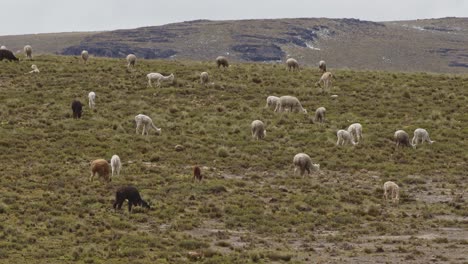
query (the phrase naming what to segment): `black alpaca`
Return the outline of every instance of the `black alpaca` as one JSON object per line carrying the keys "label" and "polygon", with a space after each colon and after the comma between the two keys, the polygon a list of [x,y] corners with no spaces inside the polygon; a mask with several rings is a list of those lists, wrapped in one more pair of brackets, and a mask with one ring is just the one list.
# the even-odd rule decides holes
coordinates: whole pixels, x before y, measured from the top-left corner
{"label": "black alpaca", "polygon": [[1,60],[6,59],[10,61],[19,61],[19,59],[15,57],[13,53],[9,50],[0,50],[0,61],[3,61]]}
{"label": "black alpaca", "polygon": [[71,107],[73,111],[73,118],[81,118],[82,112],[82,103],[80,101],[76,100],[75,99],[72,103]]}
{"label": "black alpaca", "polygon": [[115,209],[121,209],[123,203],[127,198],[128,202],[128,209],[130,213],[131,211],[132,206],[138,206],[138,205],[143,207],[149,209],[150,207],[147,202],[141,199],[140,195],[138,191],[135,187],[131,186],[126,186],[124,187],[120,187],[116,192],[116,200],[113,205],[114,210]]}

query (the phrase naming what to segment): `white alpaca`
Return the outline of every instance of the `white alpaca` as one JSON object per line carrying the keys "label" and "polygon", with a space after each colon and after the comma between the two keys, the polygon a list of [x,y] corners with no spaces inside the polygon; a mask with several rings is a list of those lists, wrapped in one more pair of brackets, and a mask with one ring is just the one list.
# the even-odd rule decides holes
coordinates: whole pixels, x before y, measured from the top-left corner
{"label": "white alpaca", "polygon": [[412,140],[412,145],[415,146],[420,143],[423,144],[426,140],[430,144],[434,143],[436,141],[432,141],[429,137],[429,134],[426,129],[418,128],[414,131],[414,136]]}
{"label": "white alpaca", "polygon": [[24,48],[24,51],[28,59],[32,60],[32,47],[30,45],[26,45]]}
{"label": "white alpaca", "polygon": [[326,65],[325,61],[321,60],[320,62],[319,60],[319,70],[323,73],[327,72],[326,71]]}
{"label": "white alpaca", "polygon": [[303,108],[300,102],[296,97],[290,96],[280,96],[279,101],[276,105],[275,112],[288,112],[286,111],[295,112],[300,112],[307,113],[307,110]]}
{"label": "white alpaca", "polygon": [[127,67],[128,69],[136,67],[135,66],[135,64],[137,59],[136,55],[132,54],[128,54],[130,55],[127,55],[126,59],[128,64],[127,63]]}
{"label": "white alpaca", "polygon": [[202,72],[200,75],[200,82],[201,84],[205,84],[206,85],[209,81],[209,74],[206,72]]}
{"label": "white alpaca", "polygon": [[161,128],[157,128],[153,123],[152,119],[146,115],[140,114],[136,116],[135,115],[136,127],[136,134],[140,133],[138,132],[140,127],[143,126],[142,133],[142,135],[147,135],[150,133],[148,133],[151,127],[155,129],[158,134],[161,134]]}
{"label": "white alpaca", "polygon": [[88,95],[89,101],[89,106],[90,108],[94,108],[95,106],[95,102],[96,94],[94,92],[90,92]]}
{"label": "white alpaca", "polygon": [[356,144],[352,136],[348,131],[344,130],[338,130],[337,135],[338,140],[337,141],[336,145],[344,145],[350,143],[348,144],[356,145]]}
{"label": "white alpaca", "polygon": [[306,170],[309,175],[311,171],[311,170],[318,171],[320,170],[320,164],[313,164],[311,160],[310,156],[304,153],[299,153],[294,156],[293,163],[295,167],[294,172],[295,176],[298,169],[300,170],[300,174],[303,178]]}
{"label": "white alpaca", "polygon": [[260,139],[263,139],[266,135],[266,131],[265,126],[263,122],[259,120],[254,120],[251,124],[251,129],[252,137],[256,139],[256,140]]}
{"label": "white alpaca", "polygon": [[111,159],[111,165],[112,173],[112,177],[114,177],[114,171],[118,177],[120,175],[120,171],[122,166],[121,161],[118,155],[113,155]]}
{"label": "white alpaca", "polygon": [[384,189],[384,198],[386,202],[388,199],[388,194],[390,194],[390,198],[394,204],[399,202],[399,186],[395,183],[391,181],[386,181],[388,182],[385,182],[383,187]]}
{"label": "white alpaca", "polygon": [[288,71],[292,71],[299,70],[299,65],[297,61],[293,58],[289,58],[289,60],[288,58],[286,62],[288,69]]}
{"label": "white alpaca", "polygon": [[279,102],[279,97],[275,96],[268,96],[266,101],[267,101],[265,108],[272,107],[270,106],[274,106],[275,109],[276,107]]}
{"label": "white alpaca", "polygon": [[81,57],[84,63],[85,64],[86,64],[89,57],[89,55],[88,51],[84,50],[81,52]]}
{"label": "white alpaca", "polygon": [[324,87],[324,88],[328,88],[332,86],[332,80],[334,77],[332,73],[330,72],[324,72],[320,79],[316,84],[316,85],[320,85],[320,83],[323,83]]}
{"label": "white alpaca", "polygon": [[325,122],[325,118],[326,108],[324,107],[320,107],[318,108],[317,108],[315,113],[314,122],[323,123]]}
{"label": "white alpaca", "polygon": [[174,74],[171,73],[171,74],[167,76],[163,76],[162,74],[158,73],[149,73],[148,75],[147,73],[148,84],[151,88],[152,86],[152,82],[153,80],[157,80],[157,87],[160,87],[161,83],[159,82],[164,81],[169,81],[173,82],[174,80]]}
{"label": "white alpaca", "polygon": [[359,123],[354,123],[350,125],[347,130],[351,135],[353,138],[355,142],[357,142],[361,141],[362,137],[362,125]]}

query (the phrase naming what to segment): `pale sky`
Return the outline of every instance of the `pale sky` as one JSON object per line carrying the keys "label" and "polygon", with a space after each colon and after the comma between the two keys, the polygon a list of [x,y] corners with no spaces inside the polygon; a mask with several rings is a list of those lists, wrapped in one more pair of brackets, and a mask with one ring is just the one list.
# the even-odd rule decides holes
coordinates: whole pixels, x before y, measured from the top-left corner
{"label": "pale sky", "polygon": [[14,35],[36,33],[67,32],[78,31],[94,31],[135,28],[146,26],[153,26],[198,19],[225,20],[275,18],[323,17],[332,18],[357,18],[363,20],[379,21],[404,20],[453,16],[458,17],[468,17],[468,0],[298,0],[143,0],[0,0],[0,35]]}

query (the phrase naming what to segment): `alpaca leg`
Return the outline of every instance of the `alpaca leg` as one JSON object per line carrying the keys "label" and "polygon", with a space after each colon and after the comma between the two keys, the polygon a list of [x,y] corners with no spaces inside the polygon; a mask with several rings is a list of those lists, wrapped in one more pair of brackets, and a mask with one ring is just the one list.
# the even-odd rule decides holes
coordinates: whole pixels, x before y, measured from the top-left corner
{"label": "alpaca leg", "polygon": [[152,84],[151,79],[148,79],[148,86],[152,88]]}
{"label": "alpaca leg", "polygon": [[138,134],[138,131],[141,125],[141,122],[137,121],[136,130],[136,134]]}

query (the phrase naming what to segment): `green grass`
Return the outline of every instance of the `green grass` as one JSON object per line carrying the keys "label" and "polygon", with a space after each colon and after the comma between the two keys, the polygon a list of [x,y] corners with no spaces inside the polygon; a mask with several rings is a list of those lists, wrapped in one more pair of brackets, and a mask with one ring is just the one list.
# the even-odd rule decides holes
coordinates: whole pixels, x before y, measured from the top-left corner
{"label": "green grass", "polygon": [[[189,261],[188,250],[203,253],[202,263],[266,263],[277,262],[306,263],[314,258],[340,257],[348,260],[355,257],[378,258],[373,245],[356,243],[368,236],[413,235],[435,232],[441,227],[457,228],[467,232],[467,220],[438,220],[437,215],[466,219],[468,212],[466,199],[450,199],[466,189],[468,116],[466,84],[468,76],[336,70],[335,86],[327,93],[314,86],[320,75],[315,68],[307,68],[295,73],[287,72],[284,65],[266,64],[236,64],[225,70],[218,70],[212,62],[140,60],[136,72],[127,72],[124,60],[91,58],[88,65],[79,64],[73,57],[43,56],[34,57],[41,74],[27,75],[31,63],[0,63],[0,129],[1,177],[0,220],[0,261],[22,263],[70,262],[93,263],[184,263]],[[267,95],[296,95],[310,113],[322,105],[327,108],[326,123],[322,125],[312,124],[312,114],[276,113],[264,108]],[[136,208],[134,213],[113,211],[112,206],[117,186],[134,184],[153,208],[148,211]],[[90,160],[108,158],[117,153],[124,163],[121,176],[108,183],[101,181],[88,182]],[[412,149],[396,149],[392,141],[395,130],[404,129],[410,134],[418,127],[426,128],[436,143]],[[363,124],[363,142],[356,146],[336,147],[336,130],[345,128],[354,121]],[[308,177],[293,176],[292,158],[298,152],[307,152],[323,171]],[[162,130],[160,137],[151,131],[149,136],[135,135],[134,115],[147,113]],[[396,181],[401,187],[400,206],[385,205],[382,199],[382,184],[388,180]],[[174,84],[163,84],[163,88],[147,88],[145,74],[153,71],[177,76]],[[254,141],[250,133],[250,123],[256,119],[263,120],[268,131],[265,140]],[[71,100],[80,99],[85,105],[82,120],[71,119]],[[203,165],[203,182],[191,182],[193,164]],[[198,74],[208,70],[212,84],[206,87],[199,84]],[[96,111],[87,108],[87,93],[96,92]],[[426,251],[433,244],[458,242],[449,237],[427,242]],[[403,258],[409,253],[397,251],[406,241],[396,242],[391,253]],[[343,243],[355,243],[348,251],[339,249]],[[183,145],[184,151],[175,151],[175,145]]]}

